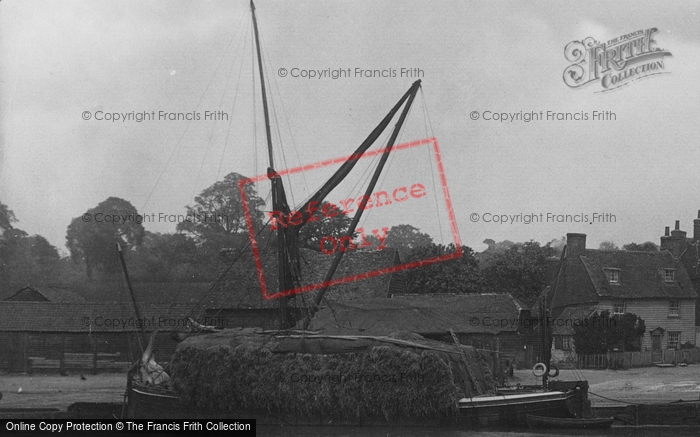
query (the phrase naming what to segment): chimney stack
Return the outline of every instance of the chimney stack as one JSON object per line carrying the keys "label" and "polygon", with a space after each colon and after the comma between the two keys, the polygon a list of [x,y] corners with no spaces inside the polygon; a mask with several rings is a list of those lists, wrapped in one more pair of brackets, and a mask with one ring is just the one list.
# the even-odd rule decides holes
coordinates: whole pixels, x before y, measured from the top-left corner
{"label": "chimney stack", "polygon": [[[686,247],[686,232],[680,230],[680,220],[675,220],[675,229],[669,233],[669,227],[665,227],[665,235],[661,237],[660,251],[667,250],[676,258],[680,257]],[[700,219],[696,220],[697,224],[695,231],[698,232],[698,236],[700,236]]]}
{"label": "chimney stack", "polygon": [[574,233],[567,233],[567,257],[576,257],[585,255],[586,245],[586,234]]}
{"label": "chimney stack", "polygon": [[678,238],[684,242],[686,237],[686,232],[680,230],[680,220],[676,220],[675,223],[675,228],[671,233],[672,237]]}
{"label": "chimney stack", "polygon": [[700,240],[700,210],[698,210],[698,218],[697,218],[693,221],[694,225],[693,240],[696,241]]}

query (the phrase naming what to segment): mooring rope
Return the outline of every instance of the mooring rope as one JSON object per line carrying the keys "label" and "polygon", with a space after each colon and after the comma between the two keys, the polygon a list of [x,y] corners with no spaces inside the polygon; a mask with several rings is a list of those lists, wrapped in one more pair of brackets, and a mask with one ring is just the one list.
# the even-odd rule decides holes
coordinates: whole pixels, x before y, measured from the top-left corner
{"label": "mooring rope", "polygon": [[[611,401],[625,404],[630,405],[654,405],[656,404],[644,403],[640,403],[628,401],[624,401],[607,397],[605,396],[594,393],[589,390],[588,393],[595,396]],[[672,402],[667,402],[664,404],[670,404],[678,401],[674,401]],[[686,402],[690,402],[692,401],[688,401]]]}

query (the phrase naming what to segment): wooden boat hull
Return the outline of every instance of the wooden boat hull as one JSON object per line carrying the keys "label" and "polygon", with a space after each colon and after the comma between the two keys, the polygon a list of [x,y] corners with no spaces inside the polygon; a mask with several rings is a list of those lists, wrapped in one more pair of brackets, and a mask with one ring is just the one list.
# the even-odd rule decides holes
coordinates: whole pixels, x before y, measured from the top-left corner
{"label": "wooden boat hull", "polygon": [[[232,418],[239,419],[255,419],[258,425],[291,426],[386,426],[392,423],[381,419],[372,419],[359,422],[326,417],[314,419],[299,417],[289,414],[276,414],[265,411],[248,411],[244,410],[232,411],[209,411],[196,408],[181,402],[177,396],[153,393],[138,387],[131,387],[128,391],[126,414],[126,419],[228,419]],[[420,421],[401,421],[401,426],[432,427],[447,426],[451,423],[443,419]]]}
{"label": "wooden boat hull", "polygon": [[[443,418],[425,421],[400,421],[402,426],[432,427],[445,426],[466,426],[470,428],[483,426],[516,427],[527,427],[527,414],[533,414],[556,417],[575,417],[571,412],[570,402],[577,396],[574,390],[563,392],[526,393],[518,395],[488,396],[461,400],[458,405],[458,416],[450,419]],[[274,414],[264,411],[234,411],[226,412],[204,411],[184,404],[175,396],[171,394],[152,393],[138,386],[131,386],[128,391],[126,415],[130,419],[176,419],[255,418],[260,425],[297,425],[384,426],[392,424],[386,420],[376,419],[359,422],[355,421],[345,421],[329,418],[321,418],[313,420],[296,417],[286,414]]]}
{"label": "wooden boat hull", "polygon": [[612,417],[608,418],[568,418],[546,417],[531,415],[527,415],[527,423],[530,428],[541,428],[564,429],[606,429],[610,428],[614,420]]}
{"label": "wooden boat hull", "polygon": [[459,405],[461,423],[483,426],[506,426],[523,427],[527,426],[527,416],[533,414],[544,416],[570,418],[576,417],[571,410],[570,404],[575,401],[577,394],[573,389],[566,391],[559,391],[491,396],[487,396],[460,400]]}

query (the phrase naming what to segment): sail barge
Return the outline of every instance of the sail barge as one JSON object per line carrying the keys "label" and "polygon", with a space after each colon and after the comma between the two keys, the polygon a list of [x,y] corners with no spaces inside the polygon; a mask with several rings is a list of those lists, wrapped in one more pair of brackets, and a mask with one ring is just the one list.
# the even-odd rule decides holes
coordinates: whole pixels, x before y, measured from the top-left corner
{"label": "sail barge", "polygon": [[[439,343],[406,332],[402,339],[391,335],[370,338],[358,336],[336,336],[332,339],[305,330],[319,307],[328,287],[321,288],[315,295],[312,307],[300,321],[291,317],[285,291],[294,289],[300,282],[298,232],[312,217],[303,212],[299,225],[278,228],[276,234],[279,293],[280,331],[274,333],[261,331],[221,330],[202,329],[196,336],[187,338],[178,346],[178,351],[205,354],[214,346],[229,346],[228,350],[214,348],[221,353],[235,353],[243,343],[230,340],[244,335],[248,342],[269,350],[270,341],[277,341],[277,346],[271,353],[306,355],[308,361],[310,343],[319,346],[315,356],[333,355],[342,362],[353,359],[359,355],[369,356],[377,352],[405,356],[411,354],[412,360],[429,360],[439,356],[446,375],[450,375],[449,390],[459,388],[460,397],[451,392],[450,402],[441,413],[429,418],[393,417],[347,417],[330,411],[325,414],[306,416],[266,407],[249,409],[218,405],[222,408],[205,408],[168,386],[169,377],[152,357],[152,338],[139,364],[128,372],[124,415],[129,418],[177,418],[184,419],[213,418],[255,418],[260,425],[384,425],[394,422],[403,426],[433,426],[468,425],[527,426],[527,415],[575,418],[585,414],[589,406],[586,381],[544,383],[542,387],[524,387],[511,393],[499,393],[482,369],[490,366],[480,366],[480,352],[468,346],[462,346],[453,334],[455,345]],[[298,211],[306,212],[315,201],[320,205],[328,195],[351,171],[357,161],[380,136],[399,112],[399,116],[366,191],[367,198],[373,192],[420,86],[419,79],[406,92],[351,156],[335,173]],[[269,114],[255,6],[250,2],[263,106],[269,163],[268,175],[271,185],[273,209],[288,215],[291,211],[281,179],[275,170]],[[323,284],[329,284],[341,261],[344,251],[337,251]],[[347,233],[348,238],[353,235],[362,215],[363,208],[358,208]],[[401,397],[385,402],[403,404],[417,401]],[[189,376],[178,375],[171,365],[175,382]],[[299,331],[289,331],[297,324],[303,329]],[[139,314],[138,305],[134,299],[135,312]],[[384,404],[385,410],[391,410],[391,405]],[[333,346],[322,345],[332,340]]]}

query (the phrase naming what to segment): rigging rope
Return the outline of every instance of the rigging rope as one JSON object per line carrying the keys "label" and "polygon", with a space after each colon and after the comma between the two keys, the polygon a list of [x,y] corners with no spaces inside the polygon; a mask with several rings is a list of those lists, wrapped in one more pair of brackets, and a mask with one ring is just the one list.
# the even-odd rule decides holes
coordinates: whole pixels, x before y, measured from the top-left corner
{"label": "rigging rope", "polygon": [[[229,137],[231,132],[231,128],[233,123],[229,123],[225,138],[217,172],[216,180],[218,180],[220,176],[228,143]],[[238,77],[234,93],[234,97],[231,109],[231,118],[235,114],[235,110],[238,94],[238,92],[241,80],[244,62],[241,60],[238,73]],[[241,52],[245,52],[246,47],[248,43],[248,34],[247,30],[250,26],[250,22],[247,22],[247,27],[243,34],[246,35]],[[255,154],[256,160],[256,168],[257,166],[257,153]]]}
{"label": "rigging rope", "polygon": [[[434,138],[434,134],[427,107],[422,86],[420,90],[424,119],[424,124],[426,133],[426,137]],[[433,192],[437,192],[436,187],[433,165],[433,154],[428,146],[427,151],[428,159],[431,175],[431,179],[433,188]],[[441,222],[437,196],[433,196],[435,201],[435,208],[437,219],[436,221],[438,225],[440,240],[442,242],[444,237]],[[430,129],[430,133],[428,136],[428,126]]]}
{"label": "rigging rope", "polygon": [[[141,208],[142,212],[149,201],[159,184],[165,172],[176,153],[181,148],[183,139],[192,124],[193,120],[188,120],[173,149],[169,157],[160,172],[151,190]],[[235,34],[233,34],[221,56],[217,65],[209,79],[205,88],[201,95],[199,100],[195,108],[195,112],[200,108],[205,96],[211,85],[216,74],[219,70],[223,61],[225,53],[226,53],[234,40]]]}
{"label": "rigging rope", "polygon": [[[204,155],[203,155],[193,188],[193,192],[190,198],[195,198],[198,184],[210,149],[212,144],[212,138],[218,122],[219,121],[217,116],[211,126]],[[226,75],[226,79],[224,87],[224,90],[227,90],[230,81],[231,75],[236,60],[233,56],[231,64]],[[223,103],[226,93],[222,91],[217,110],[218,108],[219,112],[223,106]],[[241,40],[245,38],[240,38],[237,46],[235,52],[238,52],[238,47],[240,47]],[[230,117],[233,118],[233,112]],[[228,123],[230,128],[231,122]],[[224,150],[226,145],[224,144]]]}

